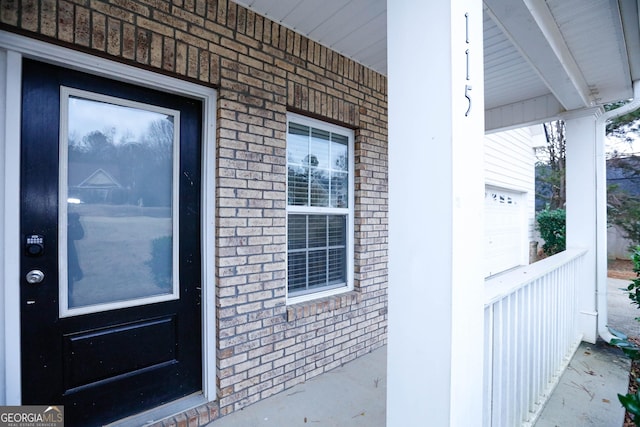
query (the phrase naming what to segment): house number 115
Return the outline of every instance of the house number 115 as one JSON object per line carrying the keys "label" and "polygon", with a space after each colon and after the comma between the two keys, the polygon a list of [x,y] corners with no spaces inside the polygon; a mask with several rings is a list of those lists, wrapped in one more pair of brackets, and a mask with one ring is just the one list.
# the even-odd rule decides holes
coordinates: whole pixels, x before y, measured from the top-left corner
{"label": "house number 115", "polygon": [[[465,116],[469,116],[471,109],[472,105],[472,101],[470,91],[472,90],[472,86],[467,83],[465,86],[465,95],[464,95],[468,102],[468,107],[465,113]],[[466,49],[465,53],[466,59],[466,78],[467,82],[471,81],[470,80],[469,66],[470,67],[469,61],[470,49]],[[466,36],[465,38],[466,44],[470,44],[469,35],[469,14],[465,12],[465,24]]]}

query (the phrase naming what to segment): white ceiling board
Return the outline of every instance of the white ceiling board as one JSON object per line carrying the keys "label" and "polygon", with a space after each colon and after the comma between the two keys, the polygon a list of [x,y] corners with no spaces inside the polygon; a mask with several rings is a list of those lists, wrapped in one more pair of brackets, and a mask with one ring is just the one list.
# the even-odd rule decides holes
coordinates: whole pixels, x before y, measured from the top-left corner
{"label": "white ceiling board", "polygon": [[639,0],[619,0],[620,8],[620,12],[623,28],[624,37],[626,42],[627,54],[629,61],[631,76],[631,81],[640,80],[640,33]]}
{"label": "white ceiling board", "polygon": [[[545,29],[538,26],[537,17],[523,2],[510,0],[486,0],[487,12],[496,24],[524,58],[545,83],[565,108],[569,110],[587,107],[585,103],[580,82],[575,82],[569,70],[565,67],[568,59],[559,55],[563,53],[554,49],[556,40],[548,40],[547,36],[556,36]],[[553,28],[553,23],[544,20],[543,24],[549,28]]]}
{"label": "white ceiling board", "polygon": [[594,101],[598,103],[614,101],[630,97],[632,93],[630,69],[625,45],[619,41],[624,39],[620,15],[617,8],[617,2],[610,0],[579,0],[581,8],[576,8],[575,0],[551,0],[547,3],[556,20],[559,29],[576,62],[580,65],[581,71],[589,85]]}
{"label": "white ceiling board", "polygon": [[382,74],[386,74],[386,0],[241,0],[236,3],[287,27],[317,42]]}
{"label": "white ceiling board", "polygon": [[[484,23],[485,105],[493,123],[510,123],[519,120],[525,122],[566,110],[586,108],[593,103],[597,104],[632,97],[632,79],[640,79],[640,37],[638,10],[638,0],[484,0],[485,10]],[[384,75],[387,71],[386,12],[386,0],[237,0],[238,4],[254,11],[348,57]]]}
{"label": "white ceiling board", "polygon": [[331,47],[335,43],[357,33],[362,33],[363,36],[369,36],[376,33],[377,27],[366,27],[371,21],[382,16],[386,22],[386,1],[354,0],[348,2],[345,6],[335,11],[331,19],[324,24],[315,28],[309,35],[313,39],[318,41]]}
{"label": "white ceiling board", "polygon": [[496,25],[485,13],[484,26],[484,63],[485,85],[485,109],[490,109],[528,99],[530,99],[549,94],[549,90],[540,77],[500,29]]}

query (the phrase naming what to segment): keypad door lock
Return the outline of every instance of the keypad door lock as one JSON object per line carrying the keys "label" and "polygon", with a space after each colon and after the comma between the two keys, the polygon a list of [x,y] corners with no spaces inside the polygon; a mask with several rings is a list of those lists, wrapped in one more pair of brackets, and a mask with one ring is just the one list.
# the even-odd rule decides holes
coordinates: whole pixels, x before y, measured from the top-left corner
{"label": "keypad door lock", "polygon": [[44,251],[44,236],[40,235],[32,234],[34,235],[27,235],[25,239],[25,251],[28,256],[35,257],[43,255]]}

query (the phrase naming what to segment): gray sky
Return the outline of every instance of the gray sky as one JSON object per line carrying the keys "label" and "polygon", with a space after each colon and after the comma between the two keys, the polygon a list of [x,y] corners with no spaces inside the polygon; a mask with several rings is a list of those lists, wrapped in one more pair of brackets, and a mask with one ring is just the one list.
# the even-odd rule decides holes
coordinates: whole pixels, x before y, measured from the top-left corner
{"label": "gray sky", "polygon": [[151,122],[166,118],[165,114],[111,104],[70,97],[69,102],[69,134],[80,138],[95,130],[103,132],[107,129],[115,129],[114,141],[119,142],[124,135],[130,134],[126,140],[139,140],[148,128]]}

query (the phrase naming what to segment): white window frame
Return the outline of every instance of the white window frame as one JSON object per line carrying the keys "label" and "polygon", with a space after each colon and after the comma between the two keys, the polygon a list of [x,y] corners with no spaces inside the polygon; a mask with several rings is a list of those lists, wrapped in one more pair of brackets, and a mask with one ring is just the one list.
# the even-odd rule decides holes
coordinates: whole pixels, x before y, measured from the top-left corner
{"label": "white window frame", "polygon": [[[304,206],[289,206],[287,200],[287,224],[289,214],[308,214],[329,215],[334,214],[347,215],[346,226],[346,277],[347,281],[345,286],[312,292],[301,295],[289,296],[288,267],[286,278],[286,286],[287,304],[295,304],[339,294],[354,290],[354,211],[355,191],[354,178],[355,172],[354,149],[354,131],[350,129],[294,113],[287,113],[287,139],[288,141],[289,123],[291,122],[321,130],[339,134],[348,138],[348,180],[349,192],[347,209],[339,208]],[[287,164],[287,184],[286,188],[288,201],[288,161]],[[287,227],[287,246],[288,244],[288,225]],[[287,248],[287,266],[288,264],[288,246]]]}
{"label": "white window frame", "polygon": [[[180,295],[179,278],[179,206],[180,136],[180,111],[78,89],[61,86],[60,91],[60,132],[59,163],[60,167],[59,180],[59,216],[58,220],[59,228],[59,313],[60,318],[82,315],[179,299]],[[73,97],[80,99],[136,109],[143,111],[157,113],[172,117],[174,124],[174,130],[172,150],[171,227],[172,246],[171,291],[167,293],[155,294],[143,297],[75,307],[69,307],[68,280],[69,276],[68,263],[68,231],[67,226],[68,204],[68,175],[69,169],[68,144],[64,142],[69,140],[69,100]]]}

